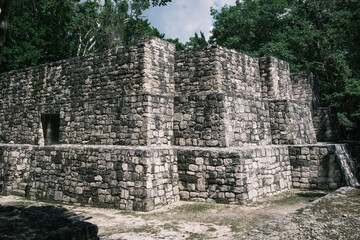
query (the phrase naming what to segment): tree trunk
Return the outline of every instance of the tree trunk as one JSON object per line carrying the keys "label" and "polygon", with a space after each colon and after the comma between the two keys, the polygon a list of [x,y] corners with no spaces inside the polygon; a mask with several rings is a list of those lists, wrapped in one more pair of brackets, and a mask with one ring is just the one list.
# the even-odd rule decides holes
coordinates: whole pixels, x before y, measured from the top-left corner
{"label": "tree trunk", "polygon": [[9,16],[10,14],[10,10],[13,3],[13,0],[5,0],[1,8],[0,19],[0,62],[1,64],[2,53],[3,55],[3,50],[5,42],[6,33],[7,29]]}

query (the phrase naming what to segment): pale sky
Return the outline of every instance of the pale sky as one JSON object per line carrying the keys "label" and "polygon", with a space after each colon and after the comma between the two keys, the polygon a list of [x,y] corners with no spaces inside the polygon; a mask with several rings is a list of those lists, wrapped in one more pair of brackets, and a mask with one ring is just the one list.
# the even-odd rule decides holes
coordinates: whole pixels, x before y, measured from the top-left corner
{"label": "pale sky", "polygon": [[213,27],[213,20],[210,14],[210,8],[221,9],[225,4],[230,5],[235,5],[236,0],[173,0],[165,6],[157,7],[146,10],[143,14],[143,16],[147,17],[152,26],[157,28],[161,33],[165,33],[165,38],[179,38],[180,42],[184,43],[188,41],[190,37],[194,36],[195,32],[199,33],[200,31],[204,32],[207,40]]}

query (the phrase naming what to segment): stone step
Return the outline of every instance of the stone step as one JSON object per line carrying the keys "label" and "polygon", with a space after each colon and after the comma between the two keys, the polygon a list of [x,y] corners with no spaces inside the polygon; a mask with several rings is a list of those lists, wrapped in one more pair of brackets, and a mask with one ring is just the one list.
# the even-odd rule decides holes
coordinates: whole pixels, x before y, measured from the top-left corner
{"label": "stone step", "polygon": [[360,187],[359,179],[356,168],[355,163],[352,158],[346,147],[346,145],[342,144],[335,144],[335,155],[340,165],[344,175],[347,185],[354,187]]}

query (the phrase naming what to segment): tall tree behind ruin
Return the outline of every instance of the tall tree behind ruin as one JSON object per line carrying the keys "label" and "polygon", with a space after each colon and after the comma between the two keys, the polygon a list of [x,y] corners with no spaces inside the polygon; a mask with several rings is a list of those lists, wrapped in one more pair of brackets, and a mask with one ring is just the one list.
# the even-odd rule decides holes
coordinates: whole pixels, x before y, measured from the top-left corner
{"label": "tall tree behind ruin", "polygon": [[[141,38],[149,35],[154,36],[163,37],[157,30],[151,27],[147,20],[140,17],[143,11],[151,6],[151,1],[147,0],[129,0],[117,1],[105,0],[102,5],[100,2],[92,0],[87,0],[75,5],[74,14],[72,25],[71,34],[74,38],[75,56],[82,56],[92,52],[100,51],[111,48],[115,46],[132,44]],[[165,4],[165,1],[158,1],[158,3],[152,1],[153,6],[158,5]]]}
{"label": "tall tree behind ruin", "polygon": [[9,17],[11,8],[13,3],[13,0],[5,0],[2,5],[0,11],[1,9],[0,18],[0,64],[1,62],[1,61],[3,50],[5,43],[5,39],[7,30],[8,22]]}
{"label": "tall tree behind ruin", "polygon": [[[143,10],[151,6],[163,6],[172,0],[107,0],[106,3],[98,0],[89,0],[85,1],[75,0],[18,0],[14,2],[9,21],[9,27],[6,38],[6,47],[3,52],[2,64],[0,66],[0,72],[4,72],[16,69],[32,66],[67,58],[84,55],[113,47],[115,45],[124,45],[131,44],[145,36],[151,36],[164,37],[143,18],[139,16]],[[127,12],[131,8],[132,11]]]}
{"label": "tall tree behind ruin", "polygon": [[237,1],[235,6],[224,7],[221,11],[212,10],[212,14],[215,20],[211,38],[213,42],[228,48],[232,48],[256,57],[269,56],[275,56],[290,63],[292,71],[310,70],[319,78],[323,105],[333,107],[337,110],[343,137],[360,139],[360,86],[360,53],[359,49],[360,35],[360,1],[316,0],[299,1],[295,0],[245,0]]}

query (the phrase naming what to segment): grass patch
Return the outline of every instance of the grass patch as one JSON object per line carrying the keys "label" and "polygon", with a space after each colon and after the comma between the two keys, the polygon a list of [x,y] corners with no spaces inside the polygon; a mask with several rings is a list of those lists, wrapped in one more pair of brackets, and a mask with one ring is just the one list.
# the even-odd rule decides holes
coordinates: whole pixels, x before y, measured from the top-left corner
{"label": "grass patch", "polygon": [[132,232],[137,233],[148,233],[155,234],[159,232],[159,230],[154,228],[153,226],[146,225],[144,226],[132,229],[131,230]]}
{"label": "grass patch", "polygon": [[356,189],[354,190],[349,192],[345,195],[349,198],[354,198],[354,200],[357,200],[355,201],[360,202],[360,189]]}
{"label": "grass patch", "polygon": [[238,233],[240,232],[245,233],[252,230],[253,229],[265,224],[270,221],[275,219],[269,215],[265,214],[258,214],[258,215],[251,217],[253,218],[243,219],[231,219],[230,218],[228,222],[225,221],[220,224],[222,225],[229,226],[232,232],[234,233]]}
{"label": "grass patch", "polygon": [[192,204],[188,204],[180,206],[175,207],[174,210],[174,211],[183,212],[188,212],[195,213],[204,212],[214,208],[216,207],[212,204],[204,203],[194,203]]}
{"label": "grass patch", "polygon": [[200,239],[198,240],[202,239],[205,239],[206,236],[203,234],[199,233],[195,233],[191,232],[188,238],[185,239],[187,240],[191,240]]}
{"label": "grass patch", "polygon": [[272,196],[263,198],[258,201],[251,203],[247,204],[248,206],[252,206],[273,205],[285,205],[297,204],[301,202],[306,203],[312,202],[313,201],[324,196],[330,192],[322,191],[310,191],[302,190],[300,191],[289,191]]}
{"label": "grass patch", "polygon": [[180,230],[178,226],[176,225],[178,224],[169,223],[167,223],[161,226],[162,228],[170,231],[174,231],[178,232]]}

